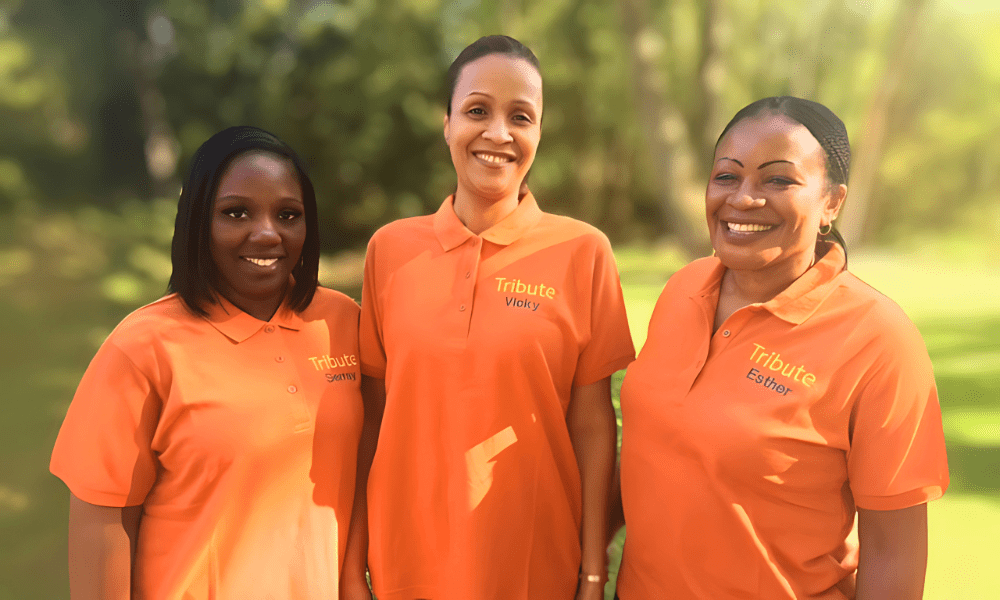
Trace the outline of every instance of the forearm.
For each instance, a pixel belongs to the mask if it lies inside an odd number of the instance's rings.
[[[128,507],[122,508],[91,505],[71,494],[68,540],[69,544],[69,571],[70,593],[72,600],[129,600],[131,596],[131,575],[141,507]]]
[[[606,545],[610,544],[619,531],[625,524],[621,486],[621,463],[615,465],[609,499],[607,540]]]
[[[370,469],[375,455],[385,402],[385,393],[384,380],[362,376],[362,392],[365,408],[363,427],[358,450],[354,500],[341,581],[342,598],[348,598],[357,595],[364,596],[368,591],[365,575],[367,565],[368,545],[367,486]]]
[[[583,574],[605,576],[607,558],[606,553],[608,534],[608,514],[610,490],[613,476],[616,440],[616,427],[614,410],[610,398],[610,379],[606,378],[594,384],[574,389],[574,394],[567,417],[567,423],[580,474],[582,495],[581,568]]]
[[[856,600],[918,600],[922,598],[926,567],[927,549],[926,504],[899,510],[879,511],[859,509],[859,541],[860,545]]]

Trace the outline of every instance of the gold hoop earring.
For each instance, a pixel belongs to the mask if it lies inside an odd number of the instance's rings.
[[[828,225],[822,226],[819,227],[819,231],[820,235],[825,236],[829,234],[832,230],[832,223],[829,223]],[[825,231],[824,229],[825,226]]]

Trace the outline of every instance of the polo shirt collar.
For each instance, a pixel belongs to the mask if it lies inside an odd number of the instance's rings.
[[[236,343],[241,343],[268,325],[276,325],[286,329],[297,331],[302,328],[303,321],[300,315],[283,303],[269,321],[262,321],[244,312],[220,295],[217,302],[205,307],[208,313],[207,319],[217,330]]]
[[[822,258],[783,291],[769,301],[758,305],[784,321],[797,325],[803,323],[816,312],[824,300],[836,289],[838,277],[846,269],[846,255],[840,245],[832,242],[821,242],[827,244],[827,250]],[[704,284],[691,296],[703,298],[714,297],[717,302],[722,278],[726,269],[718,258],[711,257],[715,264],[708,273]]]
[[[495,244],[506,246],[511,244],[530,230],[541,218],[542,212],[532,194],[528,192],[521,199],[513,212],[481,234],[482,238]],[[445,251],[449,251],[459,246],[469,239],[476,236],[458,218],[454,210],[454,195],[450,195],[443,203],[434,216],[433,225],[436,236]]]

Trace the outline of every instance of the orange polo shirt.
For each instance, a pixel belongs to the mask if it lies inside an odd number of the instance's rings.
[[[319,287],[311,304],[300,315],[283,308],[268,322],[260,321],[226,302],[211,307],[208,319],[193,315],[175,294],[132,312],[108,337],[85,372],[56,441],[50,468],[77,497],[92,504],[116,507],[143,505],[133,574],[134,598],[191,600],[261,598],[281,600],[336,598],[353,499],[357,450],[362,419],[357,329],[359,309],[354,301],[337,292]]]
[[[856,541],[849,541],[857,507],[879,510],[901,509],[941,497],[949,482],[940,410],[930,361],[919,333],[899,307],[846,271],[843,249],[833,244],[823,258],[773,300],[739,309],[713,334],[712,329],[724,268],[716,257],[698,260],[672,276],[656,304],[646,344],[625,377],[622,391],[623,435],[621,470],[627,535],[617,587],[621,600],[660,598],[714,600],[753,598],[842,600],[853,597],[853,579],[858,560]]]
[[[606,236],[580,221],[543,213],[529,193],[511,215],[478,236],[469,231],[455,215],[451,196],[434,215],[397,221],[380,229],[369,243],[365,269],[360,336],[363,374],[386,379],[386,408],[368,488],[370,543],[369,563],[375,592],[381,600],[502,598],[506,600],[573,598],[580,564],[581,491],[579,473],[565,420],[572,387],[595,383],[627,365],[634,357],[616,265]]]

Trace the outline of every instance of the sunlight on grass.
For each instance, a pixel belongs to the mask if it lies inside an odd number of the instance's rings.
[[[1000,553],[1000,500],[974,496],[946,494],[943,498],[929,504],[928,513],[930,542],[925,592],[925,600],[983,600],[1000,598],[1000,569],[996,568]]]
[[[970,446],[1000,448],[1000,409],[986,410],[979,408],[954,408],[944,411],[943,416],[944,431],[947,439]],[[1000,533],[1000,527],[996,530]]]

